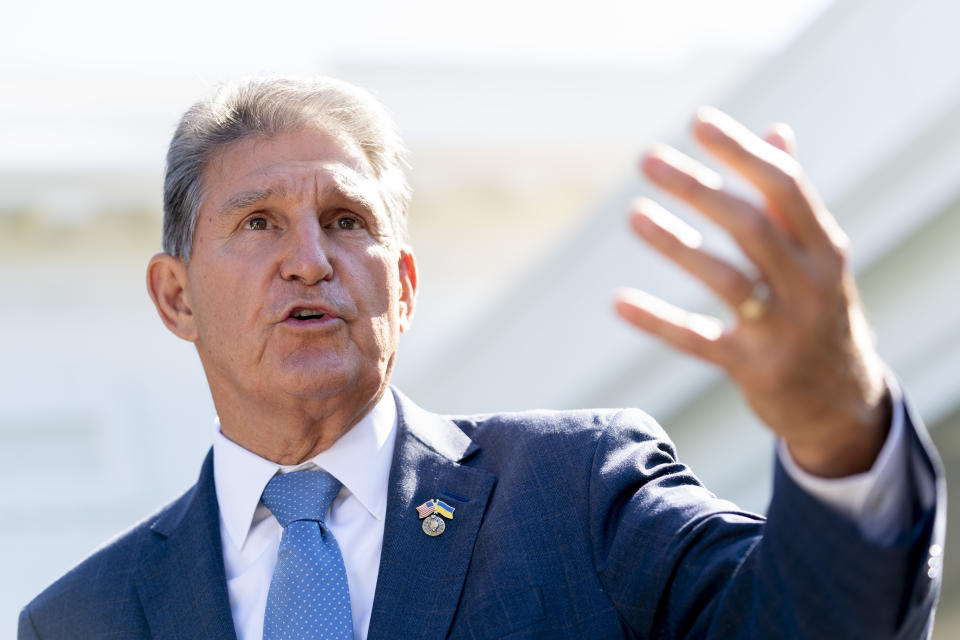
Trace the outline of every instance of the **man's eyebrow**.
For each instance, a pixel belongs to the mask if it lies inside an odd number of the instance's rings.
[[[361,189],[349,184],[345,184],[341,182],[331,182],[323,188],[323,198],[339,198],[353,203],[371,212],[376,211],[376,203]]]
[[[283,187],[272,186],[265,189],[257,189],[242,191],[230,196],[220,209],[220,214],[226,214],[238,209],[242,209],[277,196],[281,196],[287,192]]]
[[[233,211],[246,208],[258,203],[274,198],[284,198],[289,192],[288,188],[282,185],[275,185],[262,189],[254,189],[242,191],[230,196],[222,206],[219,211],[221,215],[227,214]],[[323,187],[322,196],[326,200],[335,198],[348,201],[370,211],[376,211],[376,204],[361,188],[338,181],[330,183]]]

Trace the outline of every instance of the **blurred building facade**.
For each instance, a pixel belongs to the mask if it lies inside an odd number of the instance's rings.
[[[727,96],[715,96],[719,106],[758,131],[775,121],[789,122],[798,132],[799,158],[853,242],[855,270],[882,355],[901,380],[939,445],[954,492],[960,488],[960,305],[956,294],[960,257],[960,73],[941,64],[960,53],[952,25],[960,16],[960,9],[935,0],[864,2],[839,2],[779,57],[760,67]],[[463,412],[539,407],[638,406],[653,414],[677,442],[680,455],[715,493],[761,511],[769,500],[772,440],[738,398],[735,388],[715,370],[680,356],[649,339],[639,338],[611,313],[611,292],[620,285],[638,286],[687,309],[723,314],[710,293],[625,232],[625,215],[631,196],[657,194],[641,180],[629,179],[597,205],[569,238],[514,283],[512,291],[490,304],[451,346],[403,380],[408,392],[431,410]],[[937,638],[960,635],[960,565],[953,550],[959,541],[956,517],[951,523]],[[706,229],[706,242],[733,259],[739,258],[729,241],[676,202],[666,201],[693,225]],[[681,130],[670,136],[677,147],[702,158]]]
[[[629,237],[625,213],[631,197],[652,191],[631,173],[640,148],[658,138],[693,152],[682,135],[683,124],[698,103],[714,102],[757,129],[774,120],[789,121],[798,131],[801,159],[853,240],[858,275],[882,352],[908,388],[939,444],[957,486],[960,451],[960,304],[949,293],[960,267],[960,164],[952,161],[960,146],[960,82],[939,63],[960,53],[950,28],[960,11],[933,0],[842,1],[779,57],[761,64],[734,54],[716,54],[668,70],[498,69],[344,63],[327,71],[373,89],[392,110],[413,153],[412,235],[424,273],[416,323],[402,343],[395,383],[429,409],[456,413],[532,407],[640,406],[665,424],[685,459],[715,492],[762,511],[768,495],[771,442],[718,373],[667,351],[620,324],[611,313],[610,294],[618,285],[640,286],[688,308],[716,311],[708,295]],[[72,84],[63,78],[15,80],[57,100],[53,86],[73,88],[90,113],[85,131],[62,143],[68,160],[71,146],[98,145],[103,132],[119,126],[125,133],[114,161],[40,170],[30,158],[0,174],[0,267],[4,305],[0,305],[0,483],[0,544],[5,576],[0,581],[0,629],[11,629],[21,604],[111,535],[191,485],[209,442],[214,410],[195,353],[163,329],[145,295],[142,270],[158,246],[161,149],[179,114],[205,89],[170,78],[102,78]],[[938,622],[938,638],[960,630],[960,570],[947,547],[946,595]],[[108,93],[122,81],[126,92],[163,96],[119,109]],[[736,252],[714,229],[704,236],[732,257]],[[128,109],[143,109],[144,121],[130,118]]]

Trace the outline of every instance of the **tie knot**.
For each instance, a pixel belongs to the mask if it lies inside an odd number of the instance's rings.
[[[261,499],[283,527],[294,521],[301,520],[309,520],[323,523],[330,504],[339,491],[341,484],[328,472],[317,470],[303,470],[284,474],[277,474],[268,482],[263,492]]]

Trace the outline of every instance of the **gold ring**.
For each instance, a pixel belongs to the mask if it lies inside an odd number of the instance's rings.
[[[771,292],[768,284],[762,280],[758,280],[754,284],[750,295],[737,306],[737,313],[744,321],[754,321],[763,316],[766,311],[770,298]]]

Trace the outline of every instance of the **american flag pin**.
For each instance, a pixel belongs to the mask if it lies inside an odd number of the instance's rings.
[[[432,499],[425,502],[421,505],[416,508],[420,519],[423,519],[433,514],[434,514],[434,509],[435,501],[436,500]]]
[[[444,502],[435,498],[426,501],[421,505],[416,508],[418,513],[419,518],[423,520],[422,527],[425,534],[433,537],[438,536],[444,532],[446,525],[443,519],[436,514],[452,520],[455,508]]]

